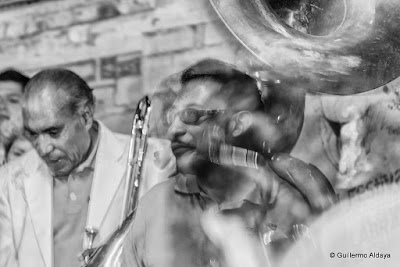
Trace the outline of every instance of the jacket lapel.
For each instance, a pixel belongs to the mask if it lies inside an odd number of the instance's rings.
[[[53,256],[52,214],[52,195],[53,181],[44,163],[40,160],[39,156],[34,157],[36,162],[33,166],[36,166],[27,175],[24,180],[24,185],[28,209],[28,213],[32,221],[34,232],[35,240],[38,244],[45,266],[53,266]]]
[[[119,215],[115,219],[114,213],[120,214],[122,207],[118,206],[118,210],[112,210],[113,214],[112,218],[106,218],[106,215],[110,213],[112,203],[117,196],[119,196],[119,188],[122,188],[126,166],[127,143],[120,139],[103,125],[103,124],[99,122],[99,128],[100,138],[99,145],[96,157],[90,200],[86,227],[91,227],[99,230],[98,236],[95,240],[95,245],[103,241],[118,225]],[[87,248],[87,237],[84,240],[84,247]],[[111,219],[116,222],[114,224],[106,221]]]

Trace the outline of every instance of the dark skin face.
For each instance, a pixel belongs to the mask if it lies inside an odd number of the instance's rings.
[[[90,131],[92,127],[93,121],[91,114],[84,109],[77,114],[72,114],[65,106],[63,102],[66,96],[63,92],[55,92],[48,87],[40,91],[32,93],[24,99],[23,115],[25,134],[27,138],[32,144],[40,156],[45,162],[54,177],[60,177],[69,175],[73,169],[85,160],[89,152],[91,141]]]
[[[0,135],[5,143],[7,143],[16,135],[22,130],[22,110],[21,103],[22,89],[22,85],[16,82],[10,81],[0,81]]]
[[[206,130],[215,122],[214,118],[209,118],[205,117],[200,119],[198,124],[190,125],[183,123],[179,117],[174,114],[180,111],[189,108],[201,110],[210,109],[226,109],[227,105],[223,100],[215,97],[215,91],[222,87],[219,83],[208,80],[203,80],[201,81],[191,81],[183,89],[183,94],[176,99],[170,112],[171,121],[168,131],[168,137],[171,141],[172,150],[176,158],[177,168],[181,173],[188,174],[195,174],[202,168],[210,162],[207,156],[199,152],[196,148],[203,137]]]

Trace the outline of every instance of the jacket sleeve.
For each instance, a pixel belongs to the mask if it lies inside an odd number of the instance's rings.
[[[9,173],[5,167],[1,167],[0,170],[0,267],[14,267],[18,266],[17,257],[17,253],[15,247],[13,235],[12,223],[11,214],[11,208],[9,200],[8,181],[10,177],[8,177]]]

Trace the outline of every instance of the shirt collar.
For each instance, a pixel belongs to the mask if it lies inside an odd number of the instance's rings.
[[[200,194],[200,189],[197,183],[196,178],[195,176],[186,176],[180,173],[178,173],[175,177],[175,191],[185,194]]]
[[[268,203],[265,192],[262,192],[261,188],[254,183],[245,190],[243,190],[241,199],[234,203],[222,203],[223,208],[236,208],[241,206],[244,201],[247,201],[259,205],[265,205]],[[196,176],[186,176],[180,173],[175,176],[175,184],[174,188],[177,192],[190,195],[195,194],[201,194],[206,196],[209,198],[200,188],[197,183]]]

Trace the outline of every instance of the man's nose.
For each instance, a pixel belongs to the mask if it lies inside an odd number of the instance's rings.
[[[54,147],[49,138],[44,135],[42,135],[38,137],[35,143],[35,147],[41,157],[44,157],[50,153],[54,148]]]
[[[186,132],[186,128],[184,124],[179,118],[180,117],[176,116],[171,123],[168,129],[167,135],[170,140],[173,140],[180,136],[184,135]]]

